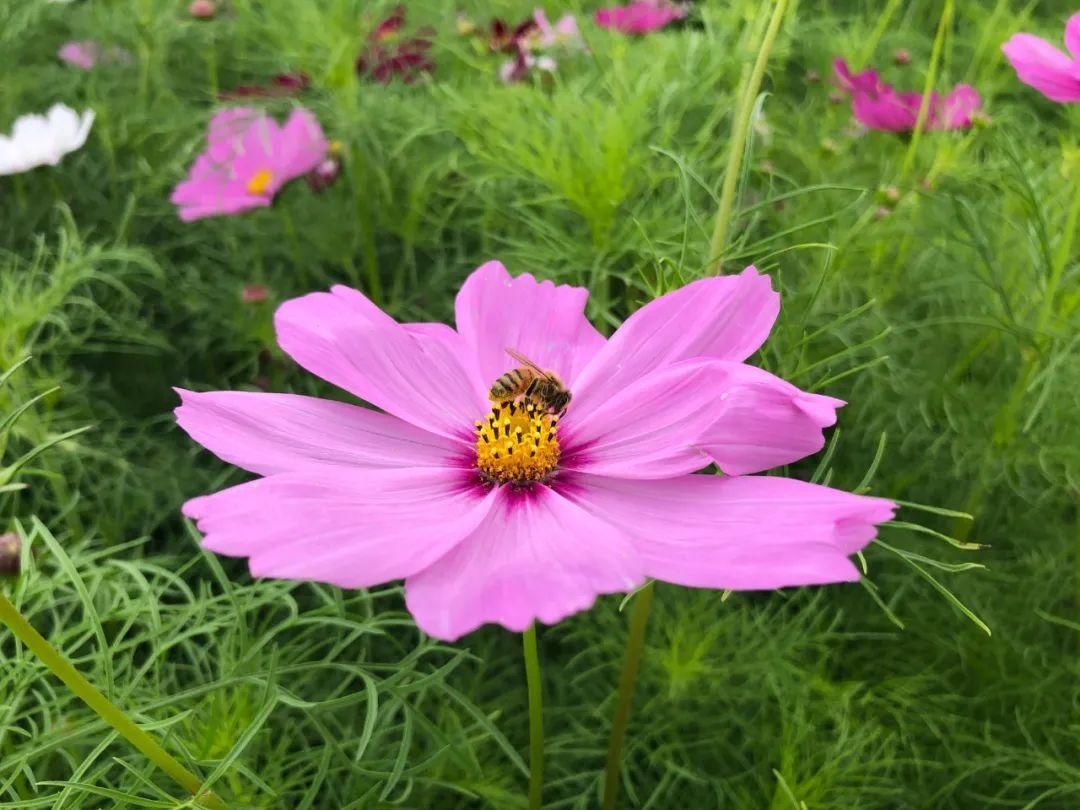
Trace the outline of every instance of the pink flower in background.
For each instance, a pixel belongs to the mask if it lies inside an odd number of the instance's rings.
[[[94,68],[101,56],[100,48],[95,41],[72,41],[64,44],[59,50],[57,55],[60,60],[84,71],[89,71]]]
[[[283,126],[261,111],[244,107],[225,109],[216,114],[209,124],[206,150],[197,158],[186,179],[177,186],[170,200],[179,207],[179,217],[186,222],[210,216],[235,214],[257,207],[267,207],[284,184],[311,171],[323,161],[327,152],[327,143],[317,119],[304,108],[295,108]]]
[[[872,69],[853,75],[844,60],[838,58],[834,63],[834,83],[852,98],[852,112],[858,122],[869,129],[897,132],[911,131],[915,128],[923,95],[918,92],[899,92],[881,80],[878,73]],[[981,107],[981,97],[974,88],[966,84],[961,84],[944,97],[933,91],[930,96],[924,126],[925,130],[946,130],[971,127]]]
[[[662,28],[674,21],[685,17],[686,11],[682,6],[665,0],[636,0],[624,6],[618,6],[596,10],[595,21],[600,27],[618,31],[627,34],[645,34]]]
[[[252,575],[316,581],[360,589],[404,578],[406,605],[424,632],[451,641],[488,622],[521,632],[536,620],[551,624],[591,606],[599,594],[630,591],[650,577],[687,586],[748,590],[855,581],[860,573],[849,558],[876,537],[876,525],[891,518],[896,504],[783,477],[750,475],[820,451],[841,400],[806,392],[744,361],[764,343],[779,311],[779,296],[753,266],[736,276],[708,277],[647,303],[606,340],[584,317],[587,290],[509,275],[499,262],[488,262],[469,276],[456,298],[456,328],[434,323],[399,324],[355,289],[340,286],[288,301],[275,314],[278,343],[300,366],[381,410],[293,394],[182,391],[176,419],[191,437],[221,458],[261,477],[185,503],[184,514],[196,521],[209,551],[248,558]],[[558,375],[533,388],[519,382],[536,375]],[[507,352],[508,347],[537,365],[535,372]],[[694,473],[715,463],[727,476]],[[572,396],[568,403],[557,396],[562,385]]]
[[[533,20],[535,24],[534,32],[531,38],[537,47],[543,49],[559,47],[583,48],[584,45],[576,19],[572,14],[566,14],[552,26],[543,8],[537,8],[534,12]]]
[[[1027,33],[1017,33],[1001,47],[1003,51],[1015,69],[1021,81],[1033,87],[1051,100],[1063,103],[1080,102],[1080,12],[1071,16],[1065,25],[1064,40],[1069,54],[1064,53],[1046,40]]]

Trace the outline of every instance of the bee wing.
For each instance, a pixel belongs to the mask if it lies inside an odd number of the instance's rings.
[[[541,368],[534,362],[530,360],[515,350],[510,348],[506,348],[505,351],[514,359],[523,365],[531,369],[541,376],[551,376]]]

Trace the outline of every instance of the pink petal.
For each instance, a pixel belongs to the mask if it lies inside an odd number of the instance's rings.
[[[728,363],[724,391],[718,408],[713,412],[715,421],[700,437],[700,446],[727,475],[740,475],[759,472],[796,461],[821,450],[825,443],[823,429],[836,423],[836,409],[845,405],[842,400],[802,391],[795,386],[761,369],[749,365]]]
[[[254,123],[266,117],[264,113],[254,108],[246,107],[233,107],[223,109],[216,113],[209,122],[207,139],[209,156],[218,164],[230,162],[239,151],[241,142],[245,134]]]
[[[388,415],[344,403],[297,395],[248,392],[221,392],[199,393],[177,389],[183,403],[174,411],[179,425],[196,441],[225,461],[261,475],[325,466],[377,468],[447,466],[457,465],[470,448],[420,429]]]
[[[223,555],[248,557],[252,576],[322,581],[347,588],[369,587],[411,575],[443,556],[470,534],[489,511],[496,495],[484,491],[460,470],[420,469],[308,469],[301,473],[289,473],[263,478],[189,501],[184,506],[184,514],[196,521],[207,549]]]
[[[536,619],[549,625],[591,606],[597,595],[631,590],[643,581],[641,563],[623,531],[595,517],[542,485],[525,492],[500,487],[498,501],[476,531],[446,556],[406,581],[406,602],[418,625],[431,636],[452,641],[486,623],[496,623],[517,633],[526,630]]]
[[[848,94],[863,93],[875,94],[884,88],[877,70],[867,70],[856,74],[852,73],[845,60],[838,58],[833,63],[834,84]]]
[[[1074,59],[1080,61],[1080,12],[1073,14],[1068,20],[1065,27],[1064,39],[1066,47]]]
[[[573,385],[574,408],[592,410],[650,372],[667,364],[697,357],[742,361],[755,352],[766,339],[779,312],[780,302],[769,278],[750,266],[738,275],[711,277],[696,281],[648,303],[628,318],[582,372]]]
[[[636,0],[626,5],[600,9],[595,12],[594,19],[598,26],[628,34],[645,34],[662,28],[686,14],[679,5],[662,3],[657,0]]]
[[[568,386],[585,365],[604,345],[604,338],[583,315],[588,290],[565,285],[556,285],[549,281],[539,282],[528,273],[512,278],[500,262],[490,261],[478,268],[467,278],[458,294],[455,305],[457,328],[474,362],[479,379],[488,388],[499,376],[520,364],[506,353],[507,348],[514,349],[542,367],[554,371]]]
[[[960,84],[940,103],[934,122],[935,128],[950,130],[960,128],[966,128],[971,126],[975,115],[981,107],[981,96],[975,88],[966,84]]]
[[[1038,90],[1053,101],[1068,102],[1080,101],[1080,68],[1065,54],[1046,41],[1030,34],[1018,33],[1002,46],[1003,51],[1016,70],[1020,80]]]
[[[890,88],[876,97],[865,94],[855,94],[852,103],[853,114],[858,122],[870,129],[884,131],[901,132],[914,130],[922,97],[917,93],[897,93]]]
[[[476,383],[451,340],[399,326],[358,291],[338,286],[329,293],[314,293],[285,302],[274,315],[278,341],[283,350],[307,370],[362,399],[418,427],[451,438],[472,442],[472,424],[489,410],[485,389]]]
[[[567,496],[602,519],[614,522],[632,536],[644,562],[647,576],[686,586],[746,590],[757,590],[858,580],[859,571],[847,557],[866,546],[876,535],[876,525],[892,518],[896,505],[884,499],[861,496],[792,479],[773,477],[722,477],[698,474],[656,481],[621,480],[581,475],[564,482]]]
[[[699,443],[699,437],[716,418],[727,374],[723,364],[707,360],[692,360],[665,366],[628,386],[594,408],[576,409],[573,402],[558,432],[565,456],[560,465],[563,469],[584,471],[599,475],[634,478],[662,478],[685,474],[707,467],[711,460]]]
[[[279,172],[287,179],[299,177],[316,168],[326,158],[328,143],[316,118],[309,110],[302,108],[293,110],[281,131],[280,140],[275,155],[275,164]]]
[[[100,49],[96,42],[90,41],[72,41],[64,44],[57,53],[59,59],[73,66],[85,71],[90,71],[95,67],[100,57]]]

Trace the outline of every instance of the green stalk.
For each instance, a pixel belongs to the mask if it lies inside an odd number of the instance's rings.
[[[916,122],[902,168],[902,177],[908,178],[915,159],[916,151],[922,136],[929,110],[932,92],[937,80],[937,75],[946,34],[951,24],[953,16],[953,0],[946,0],[932,47],[929,67],[923,90],[923,94]]]
[[[777,0],[770,21],[758,50],[756,61],[749,77],[741,93],[733,128],[729,154],[716,218],[708,255],[707,265],[711,267],[715,262],[715,270],[718,275],[722,270],[722,257],[726,244],[746,144],[756,99],[762,82],[767,62],[780,29],[787,6],[787,0]]]
[[[873,54],[900,4],[901,0],[889,0],[885,8],[881,13],[877,22],[870,36],[864,45],[859,55],[858,60],[852,67],[856,69],[862,69],[867,63]]]
[[[529,810],[540,810],[542,803],[544,744],[542,692],[539,658],[535,625],[531,625],[523,634],[523,645],[528,696],[530,750]]]
[[[602,803],[603,810],[614,810],[618,799],[623,745],[629,721],[635,684],[644,648],[645,632],[653,598],[654,583],[650,581],[640,589],[634,598],[634,609],[631,617],[624,664],[618,689],[617,700],[605,770],[604,792]]]
[[[188,770],[88,681],[42,636],[4,595],[0,592],[0,621],[70,689],[110,726],[194,797],[199,805],[210,810],[226,810],[226,804],[213,793],[202,789],[202,781]]]

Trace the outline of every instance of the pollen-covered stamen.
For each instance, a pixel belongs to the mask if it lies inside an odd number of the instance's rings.
[[[477,466],[486,480],[498,484],[512,483],[522,485],[545,480],[555,471],[561,453],[556,434],[558,416],[533,401],[527,399],[496,404],[486,418],[476,422],[477,444]]]
[[[255,195],[261,195],[267,192],[273,180],[273,173],[267,169],[259,169],[248,181],[246,187],[249,193]]]

